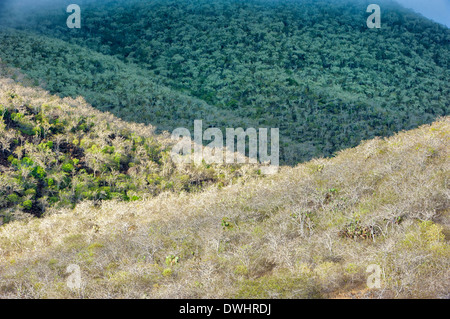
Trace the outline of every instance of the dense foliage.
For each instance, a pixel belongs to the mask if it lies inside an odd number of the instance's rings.
[[[52,92],[67,96],[83,95],[90,103],[102,110],[108,110],[125,119],[154,124],[160,129],[170,130],[180,126],[190,127],[195,119],[204,119],[210,126],[229,127],[280,127],[282,143],[282,162],[292,163],[322,155],[331,155],[337,150],[355,145],[361,141],[379,135],[386,136],[403,129],[409,129],[449,113],[450,104],[449,95],[450,30],[426,19],[389,1],[382,1],[382,29],[367,29],[367,1],[289,1],[232,0],[200,1],[158,0],[149,2],[129,0],[117,2],[83,1],[83,25],[81,29],[68,29],[65,24],[67,16],[62,7],[9,23],[4,20],[3,25],[22,29],[26,34],[0,28],[0,56],[4,61],[22,69],[34,79],[41,82]]]

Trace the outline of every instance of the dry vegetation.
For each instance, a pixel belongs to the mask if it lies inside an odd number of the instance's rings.
[[[450,294],[450,268],[449,143],[450,119],[446,117],[412,131],[399,133],[390,138],[366,141],[356,148],[342,151],[332,159],[317,159],[293,168],[283,168],[279,174],[262,179],[251,179],[243,183],[222,188],[212,187],[197,193],[162,192],[158,196],[133,202],[105,201],[99,203],[84,201],[73,208],[51,209],[45,218],[28,218],[0,226],[0,298],[292,298],[341,297],[356,296],[362,298],[448,298]],[[366,266],[377,263],[382,269],[382,289],[366,289]],[[70,291],[66,284],[67,276],[66,269],[71,264],[80,265],[82,274],[82,288]]]

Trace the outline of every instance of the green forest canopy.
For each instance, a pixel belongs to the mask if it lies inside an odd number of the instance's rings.
[[[249,0],[154,1],[148,2],[129,0],[118,2],[83,2],[82,29],[68,29],[65,23],[68,15],[62,7],[28,17],[25,24],[15,20],[14,27],[23,31],[0,28],[0,58],[5,62],[21,69],[52,92],[65,96],[82,96],[100,110],[110,111],[127,120],[154,124],[160,130],[171,130],[181,126],[191,128],[194,119],[203,119],[209,126],[228,127],[280,127],[282,163],[291,164],[319,156],[329,156],[338,150],[357,145],[361,140],[380,135],[387,136],[395,132],[431,122],[437,117],[449,114],[450,96],[449,92],[450,30],[390,1],[382,1],[382,29],[368,29],[366,25],[368,1],[269,1]]]

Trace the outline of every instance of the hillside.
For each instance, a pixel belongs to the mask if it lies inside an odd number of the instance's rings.
[[[379,138],[363,142],[360,146],[340,152],[332,159],[316,159],[292,168],[284,167],[279,174],[219,188],[205,188],[203,192],[191,193],[165,192],[133,202],[121,201],[117,198],[98,202],[84,200],[73,209],[50,207],[45,218],[27,218],[3,225],[0,230],[0,298],[316,298],[320,297],[399,298],[447,297],[450,290],[449,142],[450,123],[448,117],[411,131],[399,133],[388,139]],[[33,106],[46,102],[45,116],[59,114],[62,119],[71,109],[70,104],[80,102],[68,100],[63,105],[59,99],[30,88],[22,88],[18,93]],[[93,115],[99,127],[109,124],[111,130],[136,127],[152,136],[152,129],[121,122],[106,114],[101,114],[88,107],[77,103],[77,116]],[[366,267],[371,264],[381,265],[382,273],[382,289],[366,289]],[[72,264],[79,265],[82,276],[82,289],[73,291],[66,287],[66,268]],[[47,138],[28,145],[25,149],[31,149],[55,138],[49,134]],[[19,90],[15,84],[2,80],[2,88],[9,86]],[[18,98],[9,97],[9,111]],[[75,127],[67,122],[67,128]]]
[[[154,0],[79,0],[82,10],[82,29],[67,29],[67,13],[59,1],[0,1],[0,298],[293,298],[450,298],[450,30],[390,1],[382,0],[382,29],[367,29],[367,0]],[[169,135],[175,128],[193,129],[194,120],[203,120],[203,128],[280,128],[281,165],[277,174],[263,175],[263,163],[208,164],[205,160],[191,164],[176,162],[171,153],[177,141]],[[367,280],[372,266],[380,267],[380,288],[368,288]],[[73,269],[80,269],[81,287],[71,287]],[[248,156],[251,139],[246,137]],[[186,149],[198,149],[193,142]]]
[[[177,127],[192,127],[194,119],[203,119],[212,127],[279,127],[281,131],[281,162],[290,165],[316,157],[333,155],[336,151],[357,145],[361,140],[390,135],[403,129],[411,129],[449,114],[450,102],[449,95],[450,30],[403,8],[391,1],[378,1],[383,9],[383,28],[370,30],[365,25],[367,1],[359,0],[332,1],[328,0],[315,1],[209,0],[196,1],[162,0],[147,2],[133,0],[119,1],[80,1],[83,8],[83,28],[68,29],[65,23],[67,15],[60,5],[26,15],[27,10],[5,11],[1,24],[15,30],[0,28],[0,59],[20,69],[53,93],[74,97],[81,95],[95,107],[112,113],[124,119],[154,125],[157,130],[172,130]]]
[[[21,217],[23,213],[41,216],[51,207],[73,207],[84,200],[106,200],[117,199],[125,201],[133,201],[164,192],[195,192],[208,187],[222,187],[250,177],[256,177],[259,171],[257,165],[212,165],[205,163],[195,166],[174,163],[170,151],[175,142],[168,134],[156,135],[153,127],[125,122],[107,113],[102,113],[88,105],[80,97],[76,100],[68,98],[63,100],[44,91],[30,88],[22,85],[24,80],[20,72],[0,65],[0,73],[8,74],[19,79],[20,84],[6,78],[0,78],[0,216],[4,222]]]

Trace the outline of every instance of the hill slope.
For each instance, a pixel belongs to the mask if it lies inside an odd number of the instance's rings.
[[[333,159],[317,159],[293,168],[285,168],[277,175],[219,189],[213,188],[201,193],[164,194],[131,203],[112,201],[97,203],[84,201],[74,209],[53,209],[44,219],[28,219],[0,226],[0,297],[41,298],[221,298],[304,298],[346,296],[352,291],[358,297],[449,297],[450,255],[449,144],[450,118],[443,118],[435,123],[385,139],[370,140],[355,148],[342,151]],[[367,276],[366,269],[370,264],[380,265],[382,272],[382,289],[367,289],[365,285]],[[81,268],[82,289],[72,291],[67,286],[68,275],[65,270],[73,263]]]
[[[23,213],[30,213],[37,216],[44,214],[50,206],[62,207],[73,206],[84,200],[107,200],[116,199],[131,201],[165,192],[195,192],[210,186],[221,187],[251,176],[257,176],[258,165],[243,166],[233,165],[212,165],[206,164],[191,166],[176,163],[172,160],[170,152],[175,142],[166,134],[161,135],[155,134],[153,127],[125,122],[108,113],[103,113],[90,107],[81,97],[75,100],[68,98],[63,100],[44,91],[26,87],[6,78],[0,78],[0,215],[4,221],[19,217]],[[15,70],[5,68],[0,65],[0,74],[5,73],[17,77],[19,81],[27,81]]]

